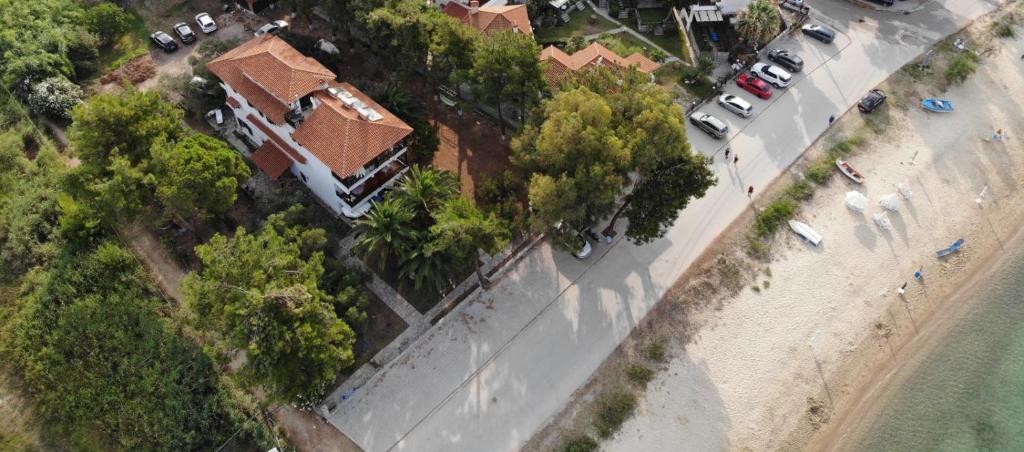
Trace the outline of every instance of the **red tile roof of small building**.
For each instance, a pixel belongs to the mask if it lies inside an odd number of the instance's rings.
[[[272,140],[281,149],[288,154],[289,157],[298,162],[305,164],[307,161],[303,155],[292,147],[282,138],[275,132],[267,126],[256,116],[251,114],[250,114],[245,117],[249,122],[253,124]]]
[[[500,30],[509,29],[532,35],[532,29],[526,5],[483,6],[478,8],[478,14],[472,14],[471,7],[453,0],[444,5],[443,11],[448,15],[460,20],[465,24],[473,27],[485,34],[490,34]]]
[[[292,160],[271,140],[266,140],[251,156],[251,160],[263,171],[276,181],[292,164]]]
[[[625,59],[597,42],[593,42],[589,46],[570,55],[555,46],[550,46],[542,50],[540,57],[541,61],[547,61],[548,65],[545,74],[549,82],[554,85],[576,72],[598,66],[622,69],[633,67],[644,73],[650,73],[658,69],[661,65],[636,52]]]

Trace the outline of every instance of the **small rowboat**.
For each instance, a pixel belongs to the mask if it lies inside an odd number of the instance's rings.
[[[937,112],[951,112],[954,110],[952,102],[949,100],[933,98],[927,98],[922,100],[922,107],[930,111]]]
[[[797,221],[791,219],[788,223],[791,229],[802,238],[813,245],[818,246],[823,237],[804,223]]]
[[[865,179],[863,175],[857,171],[845,161],[840,159],[836,159],[836,165],[843,174],[853,181],[859,184],[863,184]]]

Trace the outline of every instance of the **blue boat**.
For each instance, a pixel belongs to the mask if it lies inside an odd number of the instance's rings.
[[[949,255],[955,253],[960,250],[965,241],[963,238],[960,238],[950,246],[948,248],[940,250],[936,252],[937,257],[941,258]]]
[[[936,112],[951,112],[954,110],[952,102],[950,100],[933,98],[927,98],[922,100],[922,105],[925,109]]]

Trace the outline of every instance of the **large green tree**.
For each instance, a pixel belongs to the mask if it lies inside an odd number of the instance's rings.
[[[510,229],[493,213],[485,213],[464,196],[448,200],[440,210],[434,213],[435,224],[431,227],[432,241],[429,247],[439,250],[447,250],[460,262],[473,267],[482,287],[489,288],[489,282],[480,269],[478,250],[492,255],[504,248],[510,240]]]
[[[156,177],[156,195],[170,213],[195,222],[211,215],[225,214],[235,203],[239,186],[251,176],[251,171],[239,155],[222,140],[202,134],[193,134],[173,144],[156,145],[153,150],[153,164]]]
[[[736,25],[737,32],[749,43],[759,48],[769,42],[781,31],[782,21],[778,7],[769,0],[754,0],[738,13],[738,21]]]
[[[456,19],[446,15],[442,14],[435,16],[433,29],[430,38],[429,48],[431,57],[430,70],[435,80],[442,83],[457,83],[466,80],[473,65],[476,48],[480,44],[482,37],[477,29],[465,25]]]
[[[529,189],[529,198],[534,211],[535,228],[555,233],[556,242],[568,246],[575,231],[589,225],[593,219],[611,214],[626,182],[630,159],[629,150],[616,132],[613,111],[604,98],[586,88],[582,87],[559,93],[544,105],[543,122],[539,125],[529,125],[512,143],[514,161],[533,173]]]
[[[103,44],[108,45],[112,43],[115,39],[128,30],[131,25],[131,19],[127,13],[120,7],[110,2],[102,2],[86,9],[82,15],[81,20],[90,32],[100,37]]]
[[[99,94],[74,108],[72,115],[74,122],[69,131],[69,138],[85,164],[99,168],[106,168],[115,154],[125,158],[133,165],[137,165],[149,159],[152,146],[158,140],[173,142],[184,136],[186,132],[183,123],[184,112],[154,91],[141,91],[129,87],[125,91]]]
[[[415,217],[419,226],[426,228],[432,223],[431,213],[438,209],[448,200],[457,196],[459,189],[459,183],[455,175],[448,171],[414,165],[409,171],[396,191],[397,198],[409,206],[417,213]]]
[[[485,37],[477,47],[473,57],[473,66],[469,73],[475,95],[480,101],[497,106],[503,134],[505,129],[502,107],[511,101],[524,116],[536,104],[547,87],[539,59],[541,49],[531,35],[503,30]]]
[[[389,63],[407,74],[416,69],[425,68],[430,44],[430,37],[434,23],[432,16],[441,13],[437,10],[429,7],[421,0],[387,0],[384,5],[369,12],[365,24],[369,42],[378,50],[377,54],[386,59]]]
[[[5,148],[2,141],[7,134],[0,135],[0,168],[0,172],[11,171],[19,176],[18,183],[0,184],[0,188],[7,185],[0,195],[0,268],[0,281],[12,279],[33,267],[41,265],[58,254],[59,249],[57,239],[61,209],[59,205],[62,178],[67,168],[60,156],[51,149],[44,149],[32,163],[20,155],[11,156],[12,167],[6,167]]]
[[[323,265],[326,236],[323,230],[311,230],[291,224],[288,220],[293,211],[270,216],[267,223],[256,235],[239,228],[231,238],[218,234],[207,243],[195,248],[202,265],[199,270],[188,275],[183,283],[183,289],[189,306],[200,326],[220,333],[227,352],[244,353],[245,363],[240,371],[244,380],[267,391],[272,398],[310,407],[321,399],[338,372],[354,363],[355,332],[334,312],[332,297],[321,290],[319,284],[324,271]]]

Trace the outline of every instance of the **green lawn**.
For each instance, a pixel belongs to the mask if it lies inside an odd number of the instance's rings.
[[[653,34],[643,34],[644,37],[661,47],[669,53],[674,56],[684,59],[681,38],[678,33],[667,34],[661,36],[657,36]],[[638,39],[628,34],[629,38],[639,43],[645,47],[650,47]],[[636,30],[635,22],[630,22],[626,24],[631,29]],[[621,36],[626,36],[628,33],[620,33]]]
[[[569,23],[549,28],[541,28],[534,30],[535,39],[542,43],[557,40],[565,40],[576,34],[582,35],[582,36],[601,33],[618,27],[615,23],[611,22],[596,14],[591,8],[587,7],[586,10],[570,12],[570,19]],[[590,23],[592,14],[594,17],[594,23]]]

